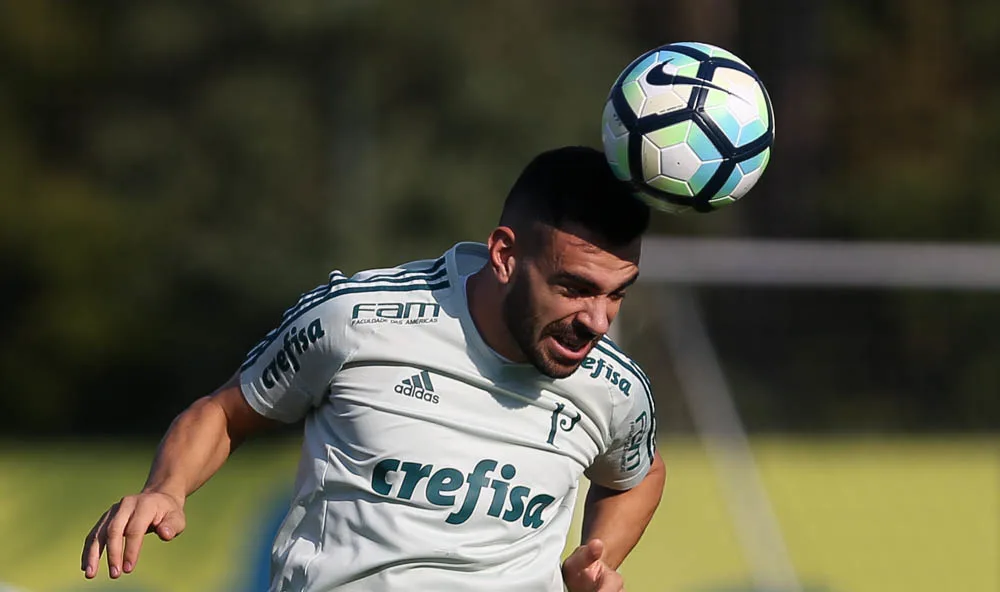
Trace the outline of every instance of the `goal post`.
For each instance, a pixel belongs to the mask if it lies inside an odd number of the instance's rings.
[[[703,286],[813,288],[929,289],[1000,291],[1000,246],[977,244],[682,238],[651,236],[644,239],[639,282],[657,289],[656,298],[663,306],[656,331],[670,356],[681,395],[689,408],[696,433],[702,440],[728,507],[742,553],[750,570],[753,590],[773,592],[799,592],[803,591],[762,481],[723,366],[705,325],[694,287]]]

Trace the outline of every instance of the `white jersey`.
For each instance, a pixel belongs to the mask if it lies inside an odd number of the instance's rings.
[[[413,262],[397,268],[365,271],[350,278],[334,271],[328,283],[304,295],[284,316],[281,325],[250,353],[240,375],[247,402],[262,415],[291,423],[305,417],[305,436],[293,502],[272,551],[272,591],[391,590],[561,591],[560,557],[570,525],[580,476],[614,489],[628,489],[640,482],[648,471],[654,449],[654,414],[649,382],[639,367],[607,339],[601,341],[572,376],[562,379],[547,378],[529,364],[509,363],[494,352],[480,337],[468,310],[464,279],[484,265],[488,250],[481,244],[461,242],[437,260]]]

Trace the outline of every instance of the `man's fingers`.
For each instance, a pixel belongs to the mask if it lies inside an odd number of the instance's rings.
[[[123,573],[131,573],[137,563],[144,538],[156,516],[157,509],[150,501],[143,502],[139,501],[136,506],[124,529],[124,547],[123,560],[121,566]]]
[[[606,567],[600,560],[604,552],[603,540],[593,539],[578,547],[564,562],[562,571],[565,585],[572,592],[584,591],[593,592],[598,590]]]
[[[127,497],[120,501],[106,527],[107,535],[106,544],[107,560],[110,578],[116,579],[121,575],[121,570],[124,547],[124,530],[132,515],[135,505],[135,498]]]
[[[90,579],[96,576],[98,569],[101,553],[104,547],[103,541],[105,536],[104,527],[109,517],[110,510],[104,513],[86,537],[81,558],[81,568],[84,572],[86,577]]]
[[[586,543],[586,547],[592,560],[584,569],[584,575],[589,581],[600,582],[606,567],[602,561],[604,550],[604,544],[602,540],[598,539],[592,539]],[[599,589],[603,592],[603,586]]]
[[[604,570],[596,588],[596,592],[624,592],[624,583],[623,579],[619,573],[609,568]]]
[[[623,590],[623,580],[617,572],[606,565],[602,560],[606,547],[601,539],[591,539],[585,544],[578,547],[566,560],[563,564],[563,573],[564,583],[570,592],[619,592]]]
[[[89,580],[97,575],[102,554],[106,551],[109,574],[112,579],[133,571],[138,561],[145,535],[155,531],[161,539],[167,541],[177,536],[185,527],[182,501],[168,495],[157,493],[142,493],[124,498],[106,512],[86,537],[81,558],[81,568]]]
[[[592,539],[585,545],[580,546],[568,557],[564,563],[565,571],[572,573],[581,572],[591,565],[600,560],[604,550],[604,543],[599,539]]]
[[[605,547],[603,541],[600,539],[590,539],[585,546],[590,553],[591,563],[601,560],[603,556]]]

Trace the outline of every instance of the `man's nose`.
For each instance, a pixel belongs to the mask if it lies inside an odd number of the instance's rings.
[[[596,336],[602,336],[607,333],[611,321],[607,299],[602,297],[597,297],[589,300],[586,307],[577,316],[578,321]]]

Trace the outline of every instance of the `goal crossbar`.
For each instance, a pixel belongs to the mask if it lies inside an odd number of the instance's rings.
[[[749,285],[766,286],[908,288],[975,290],[1000,290],[1000,246],[984,244],[812,241],[805,240],[709,239],[651,236],[644,239],[640,281],[706,285]]]

